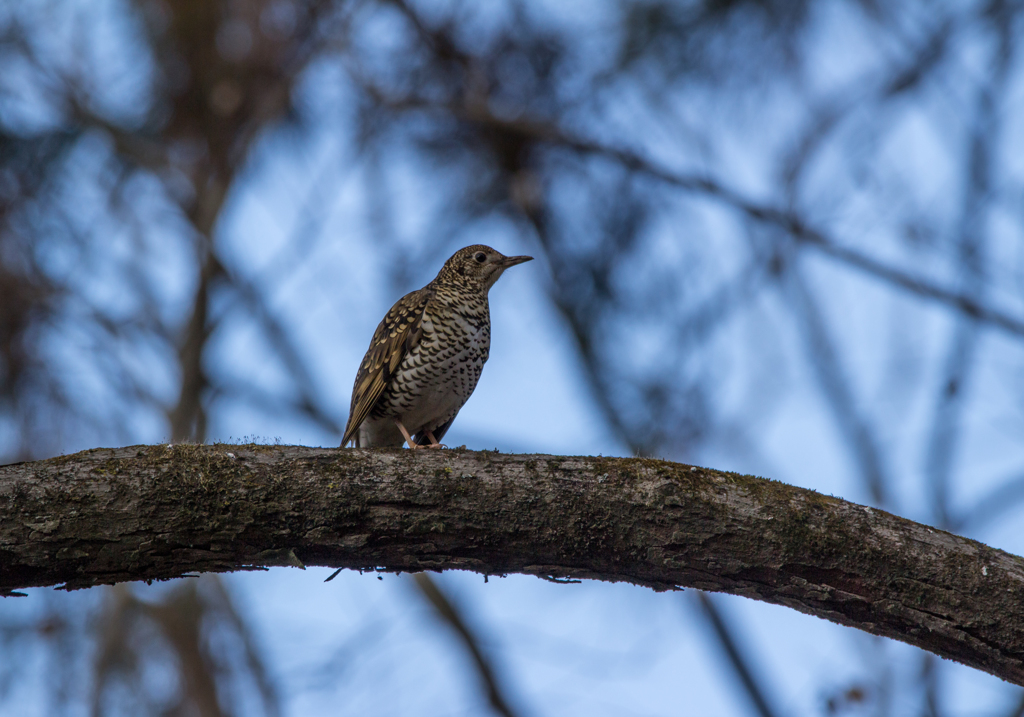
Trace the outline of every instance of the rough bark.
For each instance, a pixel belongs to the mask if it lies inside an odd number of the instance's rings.
[[[180,445],[98,449],[60,458],[0,467],[0,594],[28,587],[60,584],[69,589],[122,581],[164,579],[202,571],[230,571],[270,565],[314,565],[390,571],[461,569],[492,575],[523,573],[549,578],[625,581],[663,591],[685,586],[740,595],[780,605],[914,645],[1024,686],[1024,559],[893,515],[773,481],[656,460],[504,454],[466,451],[323,449],[284,446]]]

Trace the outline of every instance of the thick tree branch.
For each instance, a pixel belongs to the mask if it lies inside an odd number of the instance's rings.
[[[0,466],[0,592],[61,583],[68,589],[121,581],[164,579],[199,571],[229,571],[269,565],[307,564],[393,571],[464,569],[492,575],[523,573],[547,577],[625,581],[662,590],[685,586],[736,594],[777,604],[911,644],[1024,685],[1024,559],[889,514],[769,480],[650,459],[505,455],[491,452],[315,449],[299,447],[179,445],[100,449],[49,460]]]

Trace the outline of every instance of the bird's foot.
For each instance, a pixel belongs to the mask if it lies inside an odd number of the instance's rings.
[[[420,449],[424,448],[435,449],[439,449],[448,447],[439,443],[435,437],[432,431],[425,431],[424,434],[429,440],[431,444],[425,445],[417,444],[413,438],[400,420],[395,419],[396,424],[403,436],[410,449]]]

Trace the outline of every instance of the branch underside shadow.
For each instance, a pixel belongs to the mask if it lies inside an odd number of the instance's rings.
[[[490,575],[521,573],[543,577],[624,581],[661,590],[689,587],[747,596],[902,641],[1024,686],[1024,559],[881,511],[769,480],[651,459],[517,455],[462,450],[426,451],[183,444],[95,450],[48,460],[0,467],[0,595],[29,587],[59,585],[69,589],[134,580],[160,580],[203,571],[220,572],[274,565],[315,565],[400,572],[459,569]]]

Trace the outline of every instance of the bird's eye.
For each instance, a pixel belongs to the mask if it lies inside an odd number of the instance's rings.
[[[483,252],[477,252],[474,256],[475,261],[479,263],[484,263],[487,258],[486,254]]]

